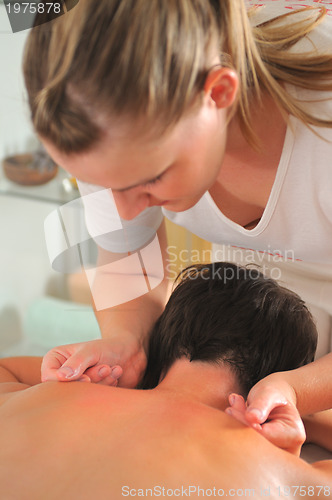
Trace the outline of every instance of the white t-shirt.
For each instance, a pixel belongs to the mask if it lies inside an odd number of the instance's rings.
[[[213,243],[227,244],[275,254],[280,254],[287,259],[326,264],[332,264],[332,129],[316,127],[317,135],[292,116],[287,131],[281,158],[267,205],[260,221],[254,229],[247,230],[224,216],[217,206],[208,191],[195,206],[188,210],[176,213],[157,207],[150,208],[131,221],[121,221],[123,227],[122,236],[119,232],[106,231],[98,240],[99,245],[113,252],[131,251],[144,246],[161,223],[163,215],[197,235]],[[315,115],[332,119],[332,95],[330,100],[322,102],[322,98],[326,98],[329,94],[309,91],[288,86],[289,92],[294,92],[300,100],[316,100],[308,105],[313,109]],[[312,50],[314,46],[332,51],[332,17],[327,16],[311,38],[304,41],[297,51]],[[282,13],[284,8],[313,3],[311,2],[275,1],[258,11],[253,20],[256,24]],[[101,225],[100,218],[109,218],[112,214],[103,212],[102,207],[96,207],[95,211],[90,207],[88,230],[96,224]],[[102,188],[79,182],[79,188],[82,196]]]

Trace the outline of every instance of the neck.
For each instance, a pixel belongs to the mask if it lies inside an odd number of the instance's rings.
[[[232,392],[241,393],[241,388],[238,383],[234,374],[227,365],[196,361],[191,362],[186,358],[181,358],[174,363],[163,380],[159,384],[155,390],[159,392],[170,392],[177,396],[201,403],[220,410],[224,410],[229,406],[228,397]]]
[[[283,145],[287,127],[287,124],[279,109],[271,96],[266,92],[261,95],[261,101],[253,103],[251,114],[251,123],[253,131],[257,136],[260,142],[260,151],[255,151],[248,143],[242,134],[237,116],[235,115],[228,126],[228,130],[226,152],[232,156],[241,155],[243,151],[252,155],[270,156],[275,150],[278,156]]]

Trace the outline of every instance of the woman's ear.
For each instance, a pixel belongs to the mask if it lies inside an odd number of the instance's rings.
[[[209,97],[214,101],[218,108],[226,108],[231,106],[235,102],[237,95],[239,84],[238,74],[231,68],[224,67],[222,68],[214,68],[208,75],[205,82],[204,89],[205,96]]]

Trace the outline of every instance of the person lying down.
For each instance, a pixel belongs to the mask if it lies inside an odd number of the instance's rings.
[[[229,396],[235,393],[245,396],[252,385],[273,371],[294,369],[312,361],[316,349],[317,333],[311,315],[300,298],[254,269],[241,268],[228,263],[216,263],[190,267],[182,273],[166,307],[151,333],[147,369],[139,390],[118,388],[83,382],[40,382],[41,358],[11,358],[0,360],[0,481],[2,498],[14,500],[60,499],[65,500],[98,498],[116,500],[134,496],[148,497],[175,496],[198,498],[204,496],[248,496],[278,498],[291,490],[291,498],[329,496],[332,490],[332,466],[330,460],[310,465],[297,457],[305,436],[301,421],[294,406],[284,406],[266,426],[270,425],[270,441],[254,430],[242,424],[226,413]],[[283,432],[276,432],[281,422],[282,417]]]

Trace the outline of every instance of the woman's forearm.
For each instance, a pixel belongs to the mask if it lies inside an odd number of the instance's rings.
[[[328,410],[321,412],[317,413],[303,417],[303,424],[304,422],[307,438],[307,442],[311,443],[316,444],[332,452],[332,410]]]
[[[135,266],[138,256],[133,254],[111,254],[103,249],[99,249],[98,264],[95,280],[92,289],[95,313],[103,338],[112,338],[126,334],[133,335],[146,347],[147,336],[156,321],[163,311],[170,292],[170,282],[167,275],[167,239],[165,225],[163,222],[157,232],[159,249],[155,247],[156,256],[153,251],[149,252],[149,262],[145,262],[148,258],[142,259],[137,268]],[[109,308],[98,310],[98,303],[110,304]],[[144,269],[143,264],[149,266],[149,273]],[[161,281],[158,285],[153,288],[154,283]],[[148,291],[152,286],[152,290]]]
[[[117,336],[122,336],[126,333],[134,335],[143,345],[146,348],[147,337],[152,327],[164,309],[168,294],[169,283],[168,280],[162,280],[164,281],[153,290],[146,294],[138,298],[131,301],[109,309],[99,311],[95,311],[96,316],[103,338],[113,338]]]
[[[99,249],[97,266],[92,270],[91,275],[86,270],[92,295],[92,301],[103,339],[82,343],[66,345],[51,349],[44,357],[42,368],[42,380],[79,380],[84,373],[97,384],[105,378],[98,369],[104,365],[112,369],[109,382],[116,382],[119,386],[131,388],[136,387],[143,374],[146,367],[148,340],[149,334],[154,324],[164,309],[168,296],[169,283],[166,271],[166,244],[163,240],[164,226],[158,232],[160,249],[155,248],[155,255],[141,255],[145,249],[132,254],[113,254],[103,249]],[[113,370],[118,367],[117,376],[113,377]]]
[[[332,408],[332,353],[329,354],[312,363],[292,371],[282,373],[282,375],[294,389],[296,396],[296,401],[297,407],[301,415],[305,415],[325,410]]]

